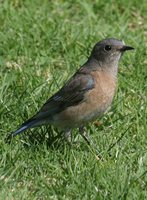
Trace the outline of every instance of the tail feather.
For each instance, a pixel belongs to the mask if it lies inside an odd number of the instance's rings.
[[[28,120],[21,125],[16,131],[9,134],[6,139],[7,142],[10,142],[11,139],[17,135],[23,132],[28,129],[33,127],[36,126],[37,122],[37,121],[33,119],[30,119]]]
[[[10,134],[13,136],[13,137],[19,134],[29,128],[27,125],[26,126],[22,126],[14,132]]]

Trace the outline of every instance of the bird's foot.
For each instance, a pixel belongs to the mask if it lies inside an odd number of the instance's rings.
[[[96,146],[93,142],[93,141],[89,139],[91,138],[89,138],[87,133],[84,127],[80,127],[79,130],[80,135],[81,135],[88,145],[89,146],[95,147],[94,148],[95,154],[92,149],[92,151],[94,154],[97,160],[104,160],[102,156],[101,156],[99,151]]]
[[[90,141],[88,137],[88,135],[85,128],[83,127],[81,127],[80,126],[79,131],[80,134],[87,143],[89,146],[91,142]]]

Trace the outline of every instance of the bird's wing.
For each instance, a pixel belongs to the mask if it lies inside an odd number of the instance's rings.
[[[89,74],[82,74],[76,73],[64,86],[47,101],[40,110],[34,117],[38,119],[41,118],[45,118],[53,115],[62,111],[68,107],[71,106],[75,105],[84,101],[85,93],[93,88],[94,88],[94,81],[93,77]]]
[[[42,125],[44,120],[49,119],[47,120],[52,119],[52,117],[53,115],[63,111],[65,109],[70,106],[73,106],[82,102],[85,100],[85,95],[87,91],[91,90],[95,86],[93,77],[89,74],[76,73],[63,87],[46,102],[43,106],[38,113],[31,118],[25,122],[14,132],[8,135],[7,140],[9,143],[9,140],[13,137],[30,128],[37,126]]]

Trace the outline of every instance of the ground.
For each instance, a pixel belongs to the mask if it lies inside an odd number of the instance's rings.
[[[147,36],[146,11],[147,5],[145,0],[135,1],[114,1],[84,0],[68,1],[56,0],[52,1],[42,0],[33,1],[23,0],[0,1],[0,123],[0,199],[11,199],[66,199],[101,200],[105,199],[114,200],[138,200],[147,199],[147,136],[146,117],[147,109],[146,98],[147,92],[146,85],[147,59],[146,52]],[[135,50],[126,53],[121,61],[119,66],[118,87],[113,103],[112,107],[100,120],[100,127],[93,124],[87,124],[87,131],[94,144],[89,147],[78,133],[78,129],[73,131],[73,141],[71,145],[59,138],[52,144],[53,135],[55,136],[61,132],[53,127],[36,128],[19,135],[9,144],[5,143],[5,138],[8,133],[16,129],[22,122],[30,117],[41,107],[43,103],[63,85],[68,78],[72,76],[76,69],[86,61],[94,44],[98,41],[108,37],[113,37],[124,40],[126,44],[133,46]],[[96,150],[99,150],[99,155],[100,159],[96,156]]]

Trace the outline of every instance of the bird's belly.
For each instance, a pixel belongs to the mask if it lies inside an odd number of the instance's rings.
[[[108,95],[109,96],[102,94],[99,96],[100,95],[90,94],[89,97],[85,101],[77,105],[69,107],[65,110],[55,115],[53,120],[54,122],[53,124],[64,128],[67,127],[78,127],[88,122],[92,121],[98,117],[100,117],[107,109],[110,105],[112,101],[114,94]]]
[[[88,102],[84,103],[86,104],[83,109],[81,113],[83,114],[79,115],[79,121],[83,122],[83,123],[85,122],[86,124],[86,122],[95,120],[96,118],[102,116],[103,114],[111,104],[113,99],[113,96],[115,95],[112,94],[108,96],[104,94],[102,95],[102,93],[100,97],[99,95],[94,96],[96,95],[91,95],[91,97],[88,101]]]

